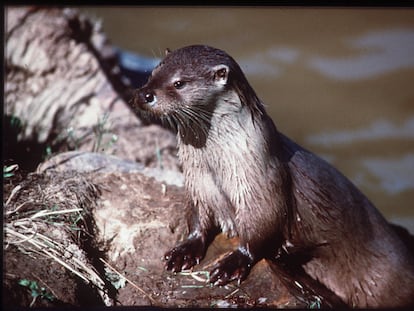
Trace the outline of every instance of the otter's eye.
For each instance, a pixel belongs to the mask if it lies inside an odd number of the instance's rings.
[[[148,93],[144,95],[144,96],[146,103],[150,103],[154,101],[155,100],[155,96],[151,93]]]
[[[173,83],[175,84],[173,84],[176,89],[180,89],[184,87],[186,83],[186,82],[179,80],[177,81]]]

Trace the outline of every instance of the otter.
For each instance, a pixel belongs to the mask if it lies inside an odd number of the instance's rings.
[[[382,215],[354,184],[330,164],[294,142],[278,130],[236,61],[224,51],[204,45],[191,45],[168,53],[154,70],[145,85],[135,91],[131,104],[135,113],[144,118],[160,121],[177,133],[178,155],[185,179],[186,205],[189,233],[189,237],[165,254],[166,269],[175,272],[191,268],[202,260],[210,243],[219,232],[240,238],[238,247],[216,263],[210,274],[210,282],[216,285],[224,285],[234,280],[243,281],[255,263],[264,258],[270,261],[296,264],[309,276],[337,295],[349,307],[396,307],[414,304],[414,258]]]

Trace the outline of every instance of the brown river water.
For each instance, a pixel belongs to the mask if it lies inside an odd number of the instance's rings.
[[[113,44],[123,49],[148,57],[162,58],[165,48],[173,49],[192,44],[206,44],[225,50],[239,63],[256,92],[263,101],[279,130],[303,146],[318,154],[338,168],[361,189],[390,221],[404,225],[414,234],[414,9],[393,8],[381,9],[345,8],[217,7],[199,8],[177,7],[108,7],[82,7],[82,11],[102,21],[104,30]]]

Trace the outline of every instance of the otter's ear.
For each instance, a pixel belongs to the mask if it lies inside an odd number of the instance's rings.
[[[165,56],[166,56],[171,53],[171,50],[168,48],[166,48],[165,51]]]
[[[223,64],[218,65],[213,67],[214,76],[214,80],[217,84],[222,85],[226,85],[226,84],[228,80],[229,67]]]

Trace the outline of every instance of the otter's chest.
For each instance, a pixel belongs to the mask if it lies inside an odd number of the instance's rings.
[[[221,122],[219,127],[214,128],[210,131],[205,146],[197,148],[189,144],[184,144],[179,141],[179,150],[178,154],[183,168],[186,188],[194,204],[203,210],[221,226],[224,231],[228,231],[232,234],[237,234],[237,216],[244,210],[249,209],[255,193],[261,193],[264,186],[261,181],[265,180],[267,168],[265,150],[263,150],[264,143],[260,141],[261,136],[255,133],[256,129],[253,124],[248,122],[244,124],[231,122]]]

